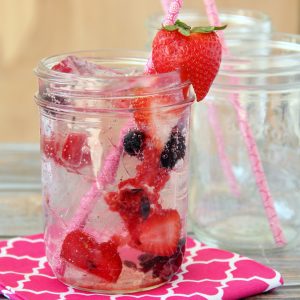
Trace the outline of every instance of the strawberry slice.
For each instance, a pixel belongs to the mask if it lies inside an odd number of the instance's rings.
[[[57,163],[57,164],[61,165],[62,163],[58,155],[60,147],[59,143],[58,143],[53,135],[49,137],[42,135],[41,138],[41,150],[47,159],[51,159]]]
[[[79,169],[91,164],[91,158],[90,151],[87,145],[87,136],[83,133],[70,133],[62,146],[61,138],[51,135],[50,137],[42,136],[41,139],[41,150],[47,159],[52,159],[56,163],[65,167],[71,171],[78,171]]]
[[[169,256],[175,253],[180,238],[181,224],[180,217],[177,211],[172,209],[168,209],[155,212],[151,215],[143,222],[140,224],[138,224],[136,230],[139,238],[139,242],[137,248],[147,253],[162,256]]]
[[[91,158],[89,149],[87,145],[87,138],[86,134],[82,133],[70,133],[67,137],[63,146],[62,151],[62,158],[64,162],[67,166],[76,167],[82,167],[91,163]]]
[[[80,230],[74,230],[65,237],[60,254],[61,258],[81,269],[87,272],[100,277],[108,282],[115,282],[117,281],[122,270],[122,262],[115,244],[111,241],[101,243],[97,243],[93,237]]]
[[[171,106],[182,101],[184,98],[182,90],[177,92],[169,95],[160,95],[153,97],[141,97],[133,100],[133,107],[135,108],[134,115],[135,121],[139,128],[145,135],[147,137],[153,138],[152,142],[156,148],[161,149],[165,143],[167,139],[172,128],[177,124],[180,117],[183,113],[185,109],[184,107],[175,108]],[[166,107],[165,109],[161,109],[161,107]]]
[[[72,69],[68,59],[65,59],[61,61],[57,64],[52,67],[52,71],[53,70],[65,73],[72,73]]]

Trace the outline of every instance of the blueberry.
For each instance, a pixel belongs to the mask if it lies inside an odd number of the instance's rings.
[[[148,197],[144,196],[141,199],[140,209],[140,213],[142,217],[144,220],[147,219],[150,213],[150,209],[151,209],[150,205],[150,201],[149,201]]]
[[[136,156],[141,153],[143,144],[145,137],[144,133],[138,130],[130,130],[125,136],[123,142],[124,150],[131,156]]]
[[[184,158],[186,149],[185,141],[185,137],[182,134],[177,127],[173,128],[173,129],[169,139],[164,147],[164,148],[161,154],[160,161],[162,167],[164,168],[171,169],[176,165],[177,161],[183,158]]]

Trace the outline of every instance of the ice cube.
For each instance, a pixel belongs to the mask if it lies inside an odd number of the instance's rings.
[[[69,55],[52,68],[54,70],[66,73],[70,73],[79,75],[84,76],[92,76],[94,77],[106,75],[104,76],[112,76],[123,75],[123,73],[117,70],[111,69],[89,61],[83,58],[72,55]]]

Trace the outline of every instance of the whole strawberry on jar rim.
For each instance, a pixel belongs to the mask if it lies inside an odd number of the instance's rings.
[[[218,36],[215,31],[225,29],[227,25],[218,27],[214,26],[200,27],[191,27],[179,20],[177,20],[174,25],[163,26],[156,35],[153,41],[152,48],[152,59],[155,71],[159,73],[169,72],[177,69],[181,70],[183,78],[189,79],[194,89],[198,101],[203,100],[207,93],[216,76],[220,66],[222,54],[222,46]]]

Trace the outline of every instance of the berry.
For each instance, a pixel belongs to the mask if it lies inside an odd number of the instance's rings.
[[[60,72],[67,73],[72,73],[72,70],[70,62],[68,58],[65,59],[61,61],[57,64],[52,67],[52,71],[53,70]]]
[[[167,209],[153,212],[146,220],[136,226],[136,231],[138,238],[138,242],[136,247],[142,251],[147,253],[162,256],[168,256],[173,255],[176,250],[179,241],[181,228],[181,224],[180,217],[177,211],[172,209]]]
[[[159,73],[169,72],[177,69],[181,70],[183,77],[189,80],[193,86],[196,96],[199,101],[205,97],[219,69],[222,52],[222,47],[218,35],[213,31],[223,29],[226,27],[198,27],[192,28],[177,19],[174,25],[166,26],[161,29],[156,35],[153,41],[152,48],[152,59],[155,70]]]
[[[54,135],[47,137],[43,135],[41,137],[41,150],[47,159],[51,159],[58,164],[61,165],[62,163],[60,159],[57,154],[59,153],[60,147],[59,143],[56,140]]]
[[[147,193],[141,188],[123,188],[118,193],[114,192],[108,193],[105,198],[106,201],[112,211],[117,211],[126,223],[129,228],[131,225],[136,226],[137,222],[147,219],[150,213],[151,209],[151,203],[149,198],[153,196]]]
[[[140,154],[142,149],[143,144],[145,137],[144,133],[138,130],[130,130],[125,136],[123,141],[124,149],[130,156],[136,156]]]
[[[174,254],[170,256],[156,256],[149,254],[143,254],[138,257],[140,263],[141,269],[144,273],[148,273],[151,269],[153,278],[159,277],[163,280],[169,280],[174,274],[178,270],[182,263],[185,250],[185,239],[181,239],[178,244],[176,250]]]
[[[87,144],[87,138],[86,134],[82,133],[70,133],[67,137],[63,146],[62,151],[62,158],[65,164],[65,165],[73,167],[79,167],[80,168],[91,163],[91,160],[90,151]]]
[[[81,133],[70,133],[67,137],[63,145],[62,144],[61,138],[57,137],[53,135],[49,137],[43,136],[41,138],[41,149],[43,153],[47,159],[52,159],[56,163],[67,168],[68,171],[76,172],[80,169],[87,165],[91,164],[91,158],[90,151],[87,145],[87,138],[85,134]]]
[[[154,188],[155,192],[158,192],[164,187],[170,176],[168,170],[161,168],[160,160],[160,156],[161,150],[155,147],[152,148],[151,146],[147,145],[143,152],[143,160],[141,164],[137,166],[136,170],[137,170],[136,180],[144,184]],[[152,143],[150,141],[148,144]]]
[[[137,266],[134,262],[126,260],[124,262],[123,260],[123,264],[127,267],[135,270],[137,269]]]
[[[173,129],[169,139],[166,144],[161,154],[160,159],[161,166],[164,168],[171,169],[175,166],[178,160],[184,158],[186,149],[185,141],[185,137],[182,134],[177,127],[173,128]]]
[[[63,242],[60,256],[66,261],[87,272],[100,277],[108,282],[116,282],[122,270],[122,262],[118,253],[116,245],[110,241],[101,243],[97,243],[93,237],[80,230],[75,230],[67,234]]]
[[[141,211],[142,199],[146,198],[147,199],[148,199],[147,194],[143,191],[144,190],[139,188],[135,189],[136,188],[132,189],[125,189],[120,191],[119,196],[119,205],[118,210],[123,218],[129,220],[135,220],[140,217],[141,217]]]
[[[151,206],[150,203],[149,198],[145,196],[144,195],[141,199],[140,208],[140,215],[142,216],[143,220],[147,219],[150,213]]]

